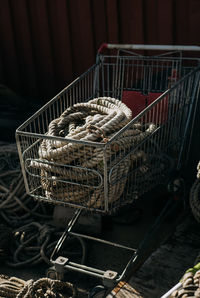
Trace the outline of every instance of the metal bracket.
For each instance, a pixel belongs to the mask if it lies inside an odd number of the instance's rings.
[[[109,270],[108,270],[104,273],[103,278],[103,282],[104,286],[109,287],[107,288],[114,286],[116,283],[116,281],[118,274],[117,272]]]
[[[56,272],[60,273],[64,273],[65,269],[64,267],[69,261],[69,259],[61,256],[59,256],[54,262],[55,267],[56,271]]]

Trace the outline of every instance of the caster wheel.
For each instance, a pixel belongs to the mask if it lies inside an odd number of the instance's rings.
[[[175,196],[179,196],[183,195],[183,194],[185,190],[185,186],[184,179],[178,177],[174,179],[168,183],[168,189],[169,193],[173,194]]]
[[[99,285],[95,287],[90,291],[88,298],[101,298],[105,297],[105,296],[107,292],[107,288],[103,287],[105,286]]]
[[[52,279],[56,279],[57,275],[57,273],[54,266],[53,266],[49,268],[48,268],[46,272],[46,277]]]
[[[49,268],[48,268],[46,272],[46,277],[54,280],[63,280],[64,275],[56,271],[55,267],[53,266]]]

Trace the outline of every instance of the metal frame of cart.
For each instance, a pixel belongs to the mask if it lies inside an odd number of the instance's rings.
[[[16,130],[16,139],[27,192],[36,199],[54,204],[73,207],[77,209],[65,232],[57,244],[51,257],[51,262],[55,265],[56,271],[61,273],[65,270],[71,270],[80,272],[103,279],[104,285],[111,287],[116,283],[125,278],[138,256],[138,250],[118,244],[89,236],[73,232],[73,228],[83,210],[105,214],[111,214],[123,206],[131,203],[160,183],[166,183],[174,170],[180,169],[187,160],[199,92],[199,82],[200,74],[199,59],[183,57],[182,51],[199,51],[200,47],[180,46],[132,45],[116,45],[106,44],[101,47],[98,53],[96,64],[79,77],[51,100]],[[116,98],[129,105],[133,112],[137,111],[130,122],[122,128],[106,142],[95,142],[71,139],[57,135],[53,137],[47,133],[49,124],[69,107],[78,102],[85,102],[97,97],[109,97]],[[81,264],[74,263],[61,256],[54,258],[69,235],[79,238],[85,238],[132,251],[133,255],[123,272],[120,274],[111,270],[104,271]],[[101,151],[101,160],[93,167],[82,166],[79,159],[74,159],[72,163],[64,163],[43,159],[37,154],[44,139],[51,144],[58,142],[60,144],[75,144],[70,156],[76,156],[79,149],[83,151],[82,160],[88,158],[87,152]],[[143,127],[141,133],[145,132],[146,126],[150,123],[154,123],[154,129],[148,134],[144,134],[140,140],[129,145],[128,149],[118,148],[116,153],[109,158],[107,153],[113,145],[118,144],[124,133],[129,130],[133,130],[138,123]],[[51,190],[56,176],[57,185],[65,186],[66,193],[72,193],[70,200],[65,199],[65,195],[55,196],[61,190],[56,187],[53,193],[47,192],[41,185],[41,169],[51,168],[50,174],[44,176]],[[80,173],[79,177],[63,177],[53,174],[59,169],[68,173]],[[73,200],[73,193],[74,189],[84,192],[87,199],[81,200]],[[118,170],[126,160],[131,160],[127,170],[121,174]],[[120,186],[123,190],[119,197],[116,196]],[[105,50],[115,51],[105,55],[101,52]],[[94,202],[88,205],[88,201],[92,198]],[[93,180],[86,178],[92,175]]]

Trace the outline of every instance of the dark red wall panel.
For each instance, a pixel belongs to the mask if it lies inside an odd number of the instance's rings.
[[[119,20],[120,28],[119,26],[120,34],[120,43],[136,43],[143,44],[144,42],[144,22],[143,5],[143,1],[139,0],[131,1],[133,0],[125,0],[127,1],[120,0],[119,3]]]
[[[200,40],[198,32],[199,32],[200,26],[200,1],[198,0],[190,0],[189,2],[188,0],[189,10],[189,21],[188,19],[189,27],[189,40],[190,44],[194,43],[200,45]]]
[[[184,2],[184,6],[182,0],[178,0],[174,2],[174,29],[173,27],[174,33],[174,39],[176,43],[181,44],[190,44],[190,36],[189,31],[190,23],[189,25],[190,19],[189,15],[190,13],[190,4],[189,6],[190,1],[186,0]],[[196,30],[198,30],[197,27]]]
[[[42,96],[51,96],[55,89],[55,74],[54,67],[53,54],[51,40],[47,6],[49,1],[43,0],[37,1],[27,1],[28,5],[30,22],[30,27],[32,39],[32,43],[35,59],[39,89],[41,92]]]
[[[200,44],[199,32],[200,22],[200,0],[194,0],[100,0],[17,0],[2,0],[0,14],[0,84],[5,84],[10,88],[24,96],[36,98],[43,103],[53,96],[94,63],[97,50],[103,42],[118,43],[171,44]]]
[[[12,87],[16,89],[20,89],[21,88],[21,84],[19,66],[15,41],[15,35],[13,26],[12,21],[13,23],[13,18],[11,12],[10,5],[9,1],[2,1],[1,3],[0,16],[0,43],[1,45],[0,50],[2,61],[4,73],[5,78],[4,81],[9,83]]]
[[[74,73],[79,75],[89,67],[93,62],[94,64],[95,54],[92,25],[92,15],[91,8],[89,0],[69,0],[69,18],[71,29],[71,38],[73,57],[73,61]]]
[[[92,22],[93,26],[92,27],[94,41],[95,53],[101,44],[108,41],[107,21],[106,10],[106,1],[99,1],[95,0],[97,1],[91,1],[91,12]]]
[[[72,55],[71,40],[70,29],[69,14],[69,10],[67,6],[67,2],[64,0],[59,0],[55,6],[55,0],[48,0],[48,7],[47,7],[49,15],[49,35],[50,33],[52,51],[54,68],[55,79],[56,89],[60,90],[64,88],[66,84],[66,82],[73,79],[73,66]]]
[[[14,34],[14,38],[16,49],[15,47],[17,61],[20,69],[21,88],[25,94],[28,93],[35,95],[37,95],[38,90],[37,79],[36,68],[36,64],[34,60],[34,51],[32,43],[32,38],[30,28],[28,11],[27,6],[27,1],[23,0],[17,1],[13,0],[10,1],[10,5],[12,16],[12,21]],[[6,56],[9,57],[8,53]]]
[[[172,0],[165,0],[159,1],[157,0],[157,9],[156,22],[158,38],[160,44],[172,44],[174,43],[173,36],[173,16],[174,18],[173,11],[173,5],[174,1]]]
[[[119,36],[119,18],[118,5],[118,1],[114,0],[109,0],[105,1],[106,5],[106,9],[105,11],[106,15],[106,19],[107,31],[108,42],[112,43],[116,43],[119,42],[120,37]]]

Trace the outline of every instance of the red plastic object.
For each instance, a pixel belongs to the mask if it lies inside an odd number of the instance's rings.
[[[123,91],[122,98],[122,102],[126,104],[132,111],[132,117],[134,118],[142,111],[158,98],[163,93],[150,93],[146,95],[142,94],[141,92],[135,91]],[[157,124],[161,124],[165,122],[166,122],[168,113],[168,99],[167,97],[163,99],[162,100],[162,101],[152,108],[148,115],[148,121]]]
[[[99,54],[103,52],[103,50],[107,48],[107,43],[103,43],[102,45],[101,43],[100,49],[99,47],[98,52]]]

